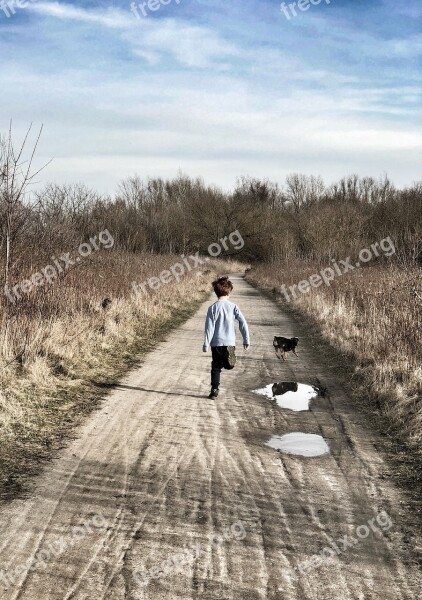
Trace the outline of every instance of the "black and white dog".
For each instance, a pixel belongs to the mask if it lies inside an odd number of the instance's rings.
[[[286,353],[291,351],[297,356],[296,350],[299,340],[300,339],[296,337],[288,339],[290,338],[274,336],[273,345],[275,349],[276,355],[280,360],[286,360]]]

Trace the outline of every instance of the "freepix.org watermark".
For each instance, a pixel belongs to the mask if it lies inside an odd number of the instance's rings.
[[[3,11],[4,15],[8,18],[16,14],[17,10],[26,8],[32,3],[36,2],[38,0],[0,0],[0,10]]]
[[[396,252],[394,244],[389,236],[379,242],[372,244],[370,248],[362,249],[359,253],[359,259],[357,263],[352,264],[352,258],[348,256],[345,260],[337,261],[332,259],[332,266],[323,269],[318,273],[313,274],[309,278],[291,286],[282,285],[280,291],[284,296],[288,303],[293,299],[297,299],[299,293],[304,294],[310,292],[312,288],[317,288],[324,284],[330,287],[331,283],[334,279],[361,267],[361,265],[369,262],[375,257],[379,257],[381,252],[385,257],[391,257]]]
[[[288,4],[283,1],[280,6],[280,10],[284,13],[285,17],[289,20],[293,17],[298,16],[298,10],[301,12],[307,12],[312,6],[316,6],[324,3],[327,5],[331,4],[331,0],[300,0],[297,2],[293,2]]]
[[[71,548],[96,531],[107,529],[109,525],[107,521],[103,515],[100,513],[87,520],[80,526],[75,526],[71,528],[70,536],[61,536],[49,543],[42,549],[37,552],[34,557],[12,569],[5,571],[0,569],[0,584],[7,589],[17,584],[18,580],[30,572],[46,569],[48,563],[54,558],[60,557],[67,549]]]
[[[188,545],[181,551],[170,556],[165,560],[160,563],[149,568],[143,567],[134,572],[134,578],[137,584],[142,587],[148,586],[151,580],[155,580],[163,578],[172,574],[181,574],[192,567],[196,561],[200,559],[201,555],[206,554],[209,545],[215,548],[227,542],[242,541],[246,538],[246,530],[242,521],[238,521],[231,526],[226,528],[222,533],[210,536],[209,544],[205,545],[201,545],[198,541],[190,545]]]
[[[393,523],[386,511],[382,511],[373,518],[368,520],[366,524],[356,527],[355,531],[355,535],[346,535],[336,541],[329,537],[329,545],[323,548],[319,553],[312,556],[307,560],[302,562],[297,566],[297,570],[302,573],[306,573],[323,565],[328,561],[339,555],[340,555],[355,547],[372,533],[381,535],[392,527]]]
[[[132,2],[130,6],[130,10],[137,19],[147,18],[150,14],[160,10],[162,6],[166,6],[172,3],[179,5],[181,2],[181,0],[150,0],[139,3]]]
[[[150,278],[142,283],[132,282],[132,289],[135,294],[148,294],[150,290],[156,291],[163,285],[174,281],[178,282],[189,272],[209,262],[210,258],[216,258],[220,256],[223,251],[227,251],[231,249],[240,250],[244,247],[245,243],[239,231],[236,230],[218,241],[209,245],[208,250],[209,257],[201,258],[199,251],[194,255],[187,256],[181,254],[181,262],[176,263],[168,269],[162,271],[158,276]]]
[[[4,289],[4,294],[12,304],[21,299],[23,294],[29,294],[36,287],[40,287],[46,284],[52,284],[58,277],[66,272],[71,267],[90,255],[101,248],[109,249],[114,246],[114,239],[106,228],[97,235],[89,239],[89,243],[82,243],[78,249],[78,255],[72,259],[71,253],[65,253],[57,258],[54,256],[50,258],[53,264],[49,264],[38,272],[32,274],[31,278],[23,281],[11,287],[6,285]]]

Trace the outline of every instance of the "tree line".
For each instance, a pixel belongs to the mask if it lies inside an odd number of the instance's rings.
[[[59,250],[70,250],[96,233],[108,228],[115,241],[115,248],[134,253],[188,254],[198,252],[205,253],[209,245],[238,229],[246,243],[240,257],[245,261],[273,262],[295,260],[323,262],[346,257],[388,236],[394,240],[397,252],[396,259],[408,265],[422,263],[422,182],[417,182],[403,189],[397,189],[386,176],[380,179],[351,175],[327,187],[321,177],[298,174],[288,175],[282,184],[246,176],[239,178],[232,192],[226,192],[216,186],[206,184],[200,179],[180,174],[173,179],[130,177],[121,182],[114,196],[104,196],[82,184],[72,185],[49,184],[32,192],[33,174],[30,161],[22,159],[23,148],[15,149],[9,136],[0,140],[0,251],[3,281],[16,278],[22,270],[41,262]],[[232,249],[227,253],[236,254],[237,250]]]

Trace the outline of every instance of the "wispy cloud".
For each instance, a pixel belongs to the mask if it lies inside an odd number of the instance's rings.
[[[27,6],[27,9],[38,14],[63,20],[70,20],[95,24],[114,29],[126,29],[134,26],[134,21],[129,12],[125,12],[119,9],[109,7],[107,8],[87,9],[64,3],[54,2],[36,2]]]
[[[138,19],[129,11],[116,8],[102,8],[88,9],[57,2],[40,2],[29,6],[32,11],[44,16],[64,20],[77,21],[122,31],[122,36],[132,48],[135,55],[147,60],[152,64],[156,64],[163,56],[171,56],[181,64],[191,67],[210,67],[217,61],[223,61],[224,68],[224,59],[239,56],[240,52],[235,45],[225,40],[210,28],[191,24],[181,19]]]
[[[234,44],[226,41],[214,32],[206,27],[195,26],[185,22],[167,19],[163,21],[151,22],[140,37],[137,32],[132,32],[125,37],[131,44],[135,53],[143,58],[146,57],[155,64],[162,56],[171,56],[180,63],[189,67],[211,67],[216,63],[220,63],[220,68],[224,68],[226,61],[241,54]]]

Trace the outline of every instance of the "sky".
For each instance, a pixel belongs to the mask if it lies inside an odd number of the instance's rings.
[[[422,73],[422,7],[419,0],[324,0],[302,1],[304,10],[271,0],[150,0],[150,4],[123,0],[52,1],[24,0],[20,8],[11,0],[1,0],[0,15],[0,133],[7,132],[11,118],[17,143],[30,123],[44,127],[36,161],[40,165],[52,158],[51,164],[38,176],[37,184],[81,182],[101,192],[113,194],[120,180],[131,175],[173,177],[180,171],[230,190],[241,175],[265,178],[282,183],[289,172],[321,175],[327,185],[347,174],[378,177],[386,174],[400,187],[422,179],[421,91]]]

